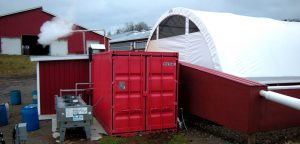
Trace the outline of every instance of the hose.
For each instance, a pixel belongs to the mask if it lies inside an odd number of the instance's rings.
[[[180,108],[182,121],[183,123],[184,128],[187,130],[188,130],[185,123],[183,113],[183,108]]]

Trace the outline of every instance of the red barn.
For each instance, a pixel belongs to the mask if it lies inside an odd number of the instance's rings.
[[[55,16],[48,12],[44,11],[42,7],[37,7],[39,8],[35,8],[21,11],[1,16],[0,17],[0,39],[1,43],[0,48],[0,54],[14,54],[19,55],[23,54],[30,55],[57,55],[76,54],[80,54],[85,53],[84,46],[84,42],[86,47],[93,43],[98,43],[102,44],[105,42],[107,48],[108,46],[108,38],[105,38],[104,42],[104,36],[97,33],[89,31],[84,33],[82,32],[77,32],[67,37],[61,39],[45,47],[37,43],[38,37],[39,32],[40,34],[40,28],[44,22],[52,20]],[[86,30],[86,29],[78,25],[74,25],[75,30]]]

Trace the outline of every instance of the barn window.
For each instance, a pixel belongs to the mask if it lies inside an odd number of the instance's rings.
[[[167,18],[163,21],[160,23],[159,28],[159,39],[164,38],[165,38],[173,36],[181,35],[185,34],[185,17],[177,15],[173,16],[171,16]]]
[[[195,26],[195,22],[194,24],[190,19],[189,22],[189,33],[199,32],[200,31],[196,25]]]

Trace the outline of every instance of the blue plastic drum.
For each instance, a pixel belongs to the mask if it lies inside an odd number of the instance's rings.
[[[7,112],[5,104],[3,103],[4,104],[0,104],[0,126],[4,126],[8,124]]]
[[[39,129],[39,124],[38,113],[37,106],[33,104],[31,105],[29,105],[22,107],[21,112],[21,118],[23,123],[27,123],[27,131],[33,131]]]
[[[37,97],[37,90],[33,90],[32,92],[33,102],[31,103],[36,104],[37,104],[37,100],[38,102]]]
[[[17,105],[21,104],[21,91],[19,90],[14,90],[10,91],[10,103],[13,105]]]

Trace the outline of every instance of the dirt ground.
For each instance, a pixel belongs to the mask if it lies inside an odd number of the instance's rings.
[[[0,131],[3,132],[5,141],[7,144],[12,143],[12,129],[16,123],[19,123],[21,119],[20,111],[22,106],[27,105],[32,103],[32,92],[36,87],[36,79],[34,75],[30,77],[8,78],[0,78],[0,103],[5,102],[9,102],[9,91],[17,89],[21,90],[22,96],[22,105],[10,105],[9,111],[10,117],[9,115],[8,125],[0,127]],[[181,131],[182,134],[188,139],[188,143],[195,144],[199,144],[203,143],[208,144],[221,144],[242,143],[246,143],[247,135],[238,133],[214,124],[210,122],[200,119],[196,121],[187,121],[188,131]],[[276,143],[281,144],[289,144],[300,143],[300,127],[296,128],[293,128],[270,132],[258,133],[256,142],[262,144],[271,144]],[[28,139],[27,144],[50,144],[55,142],[51,135],[51,120],[44,120],[39,122],[40,129],[28,133]],[[70,143],[74,144],[81,143],[99,143],[95,141],[93,142],[81,139],[76,136],[76,140],[71,136],[66,138],[66,143]],[[154,143],[159,143],[159,141],[155,142],[151,141]]]

